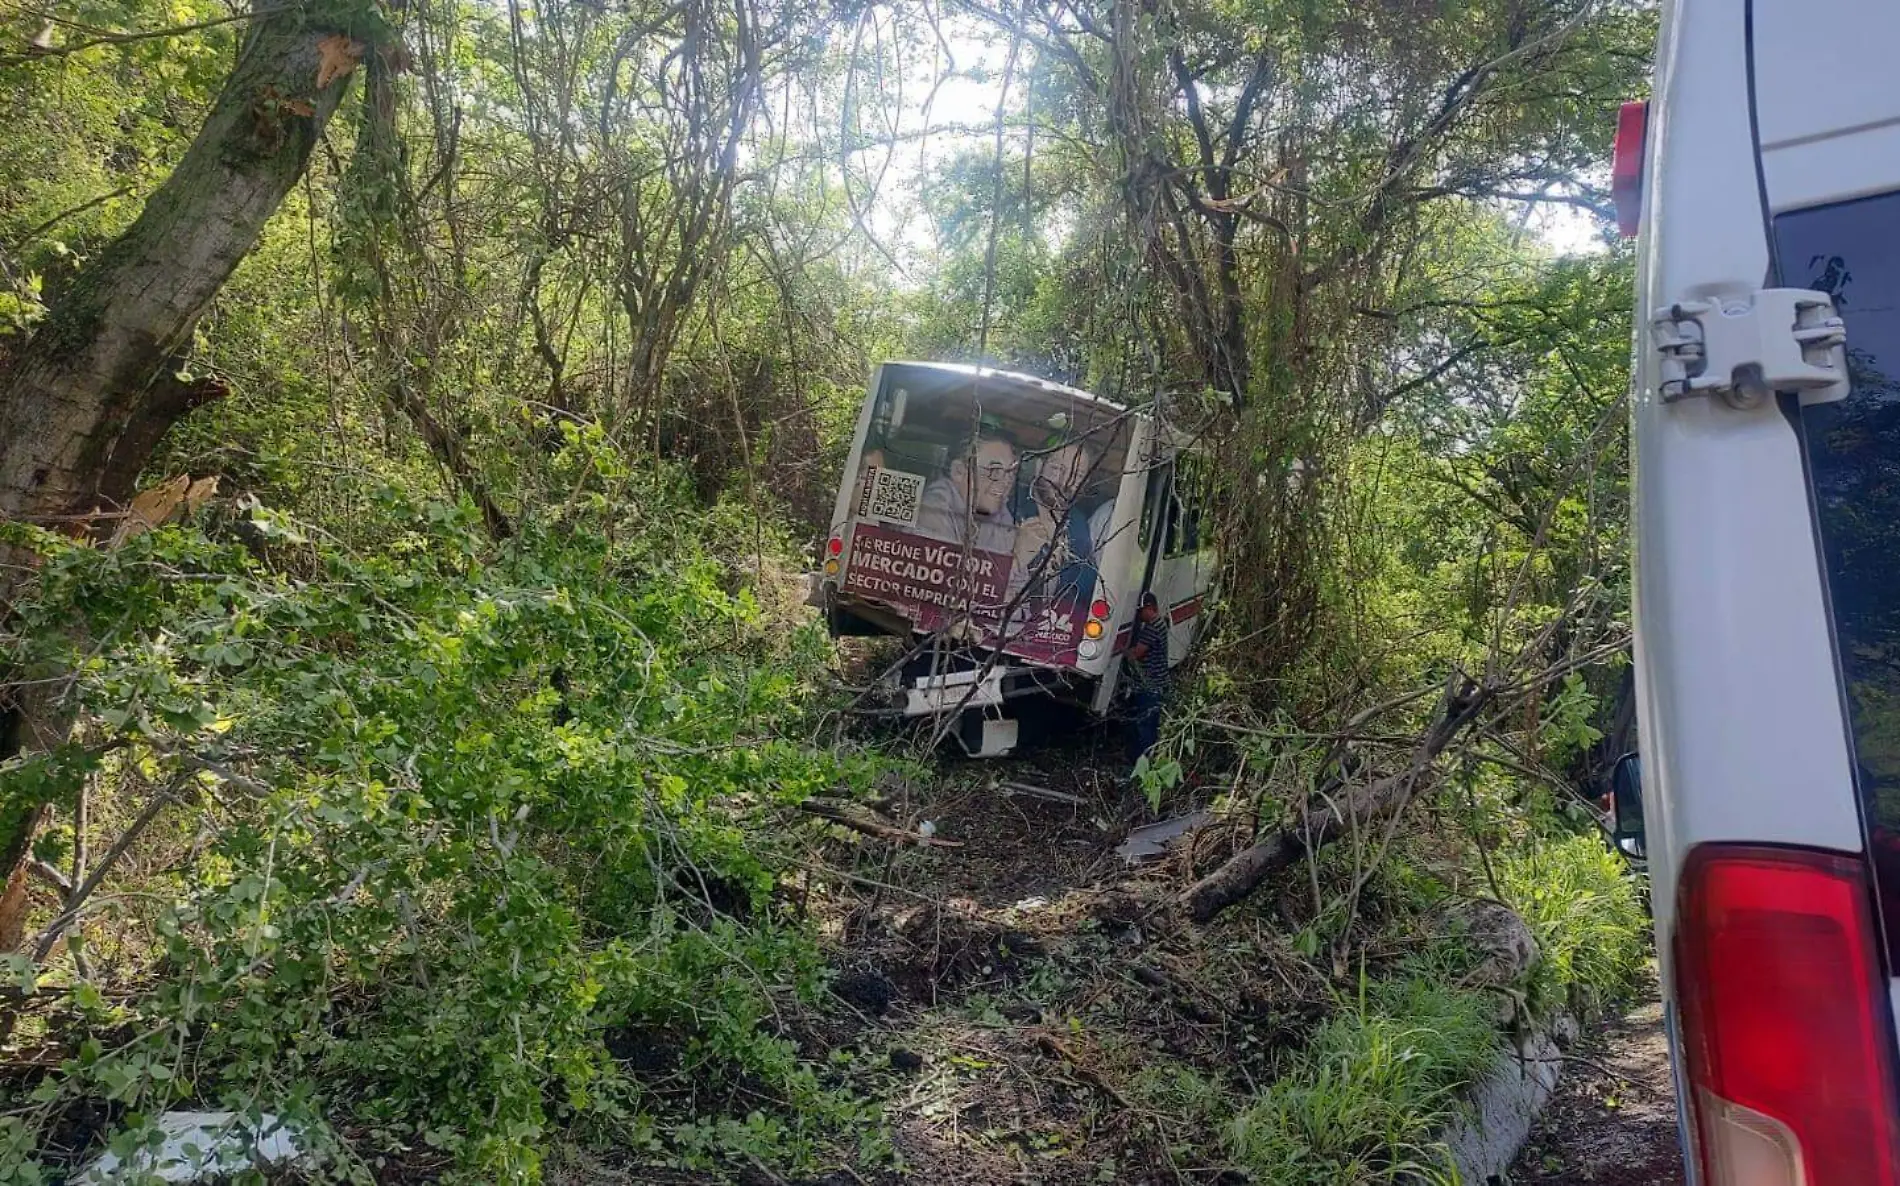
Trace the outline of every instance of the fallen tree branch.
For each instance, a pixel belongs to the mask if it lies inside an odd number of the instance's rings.
[[[166,746],[153,746],[158,752],[172,758],[188,769],[210,773],[223,782],[254,798],[266,798],[272,794],[272,788],[233,769],[224,763]]]
[[[41,859],[31,858],[25,868],[55,890],[63,897],[70,894],[73,888],[71,881],[57,869]]]
[[[87,900],[131,846],[167,805],[178,802],[178,785],[158,791],[81,884],[66,896],[63,910],[41,933],[35,944],[32,958],[35,963],[44,963],[59,939],[79,917]]]
[[[1436,760],[1497,697],[1501,688],[1492,683],[1479,684],[1458,670],[1446,684],[1438,715],[1416,744],[1405,768],[1358,788],[1345,789],[1336,779],[1302,802],[1294,817],[1268,837],[1240,852],[1184,892],[1179,900],[1191,919],[1204,924],[1251,893],[1262,882],[1359,825],[1397,815],[1434,775]]]
[[[1078,806],[1084,805],[1086,800],[1081,796],[1036,785],[1006,781],[999,784],[999,788],[1007,795],[1026,797]]]
[[[868,836],[889,841],[938,848],[961,848],[962,842],[933,837],[850,809],[842,805],[820,800],[808,800],[798,805],[799,810]]]
[[[1210,1025],[1221,1021],[1225,1009],[1218,1012],[1205,1006],[1196,998],[1199,994],[1192,984],[1178,980],[1167,972],[1149,965],[1137,963],[1128,968],[1128,977],[1149,988],[1171,1005],[1184,1017],[1197,1024]]]
[[[1089,1066],[1071,1049],[1053,1034],[1045,1032],[1036,1036],[1036,1046],[1047,1056],[1068,1064],[1082,1082],[1107,1098],[1125,1112],[1133,1113],[1134,1109],[1126,1097],[1098,1072]]]

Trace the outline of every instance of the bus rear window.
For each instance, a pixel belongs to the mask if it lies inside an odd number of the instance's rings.
[[[1821,537],[1840,663],[1845,681],[1861,802],[1882,905],[1891,968],[1900,963],[1900,849],[1900,380],[1900,192],[1778,215],[1774,228],[1784,284],[1829,292],[1846,324],[1852,390],[1846,400],[1803,407],[1799,415]]]
[[[1032,483],[1043,467],[1081,456],[1085,462],[1082,478],[1089,491],[1112,496],[1123,474],[1127,437],[1126,412],[1107,404],[1064,397],[1061,393],[1028,388],[1003,380],[887,364],[864,444],[864,464],[902,470],[931,480],[945,475],[956,460],[1003,458],[1021,476],[1014,509],[1024,511]]]

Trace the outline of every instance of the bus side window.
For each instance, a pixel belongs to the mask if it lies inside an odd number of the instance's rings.
[[[1146,490],[1141,511],[1139,542],[1141,550],[1145,553],[1151,549],[1157,513],[1168,493],[1173,470],[1173,462],[1165,462],[1154,466],[1149,470]]]
[[[1168,524],[1163,556],[1173,557],[1192,553],[1200,550],[1200,526],[1204,485],[1201,459],[1184,456],[1176,462],[1177,479],[1173,484],[1168,509]]]

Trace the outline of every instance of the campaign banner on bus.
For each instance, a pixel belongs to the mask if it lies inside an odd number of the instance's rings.
[[[883,526],[860,522],[854,529],[842,590],[876,599],[910,614],[921,629],[935,629],[965,612],[978,619],[998,616],[1007,604],[1009,575],[1013,560],[1008,554],[974,549]]]
[[[974,549],[883,526],[860,522],[854,527],[842,592],[875,600],[906,614],[919,631],[937,631],[966,616],[980,631],[982,644],[1040,662],[1073,663],[1084,624],[1085,612],[1075,596],[1022,596],[1012,605],[1011,577],[1014,558],[1003,553]]]

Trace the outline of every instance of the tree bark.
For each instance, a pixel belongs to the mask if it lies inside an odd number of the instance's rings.
[[[300,7],[263,5],[231,74],[195,140],[172,174],[149,199],[135,223],[78,275],[67,294],[50,311],[0,383],[0,514],[25,519],[87,512],[110,472],[134,471],[150,456],[117,448],[126,427],[146,405],[159,370],[188,340],[197,321],[303,172],[311,150],[345,90],[341,78],[317,90],[321,42],[335,33],[307,27]]]
[[[0,519],[71,525],[106,501],[125,498],[171,423],[219,391],[170,379],[198,321],[302,173],[364,47],[333,26],[318,23],[304,7],[259,0],[236,62],[194,142],[130,228],[83,268],[0,379]],[[14,693],[0,707],[0,761],[63,741],[70,725],[54,695]],[[0,865],[10,884],[20,869],[45,802],[10,803],[0,815]],[[19,594],[32,558],[0,548],[0,615]],[[24,893],[0,893],[0,937],[17,936]]]

